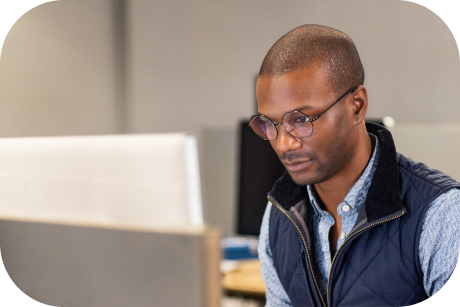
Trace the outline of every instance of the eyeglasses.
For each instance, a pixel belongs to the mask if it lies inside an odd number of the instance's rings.
[[[297,138],[305,138],[311,136],[313,131],[313,122],[320,118],[325,113],[346,96],[357,88],[351,88],[324,111],[319,115],[313,118],[310,117],[299,111],[286,112],[283,116],[281,124],[277,124],[267,117],[263,115],[255,115],[251,116],[249,125],[257,135],[266,140],[273,140],[277,137],[279,126],[282,124],[288,133]]]

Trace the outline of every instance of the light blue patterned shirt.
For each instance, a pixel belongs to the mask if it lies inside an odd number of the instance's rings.
[[[460,190],[453,189],[441,195],[431,203],[424,220],[419,245],[419,257],[422,270],[424,287],[427,294],[431,296],[435,293],[447,282],[455,267],[458,259],[460,248],[460,202]],[[371,135],[376,141],[374,152],[365,170],[339,206],[337,210],[342,219],[341,235],[337,243],[337,250],[343,243],[355,224],[358,214],[365,200],[376,169],[380,153],[379,145],[375,136]],[[315,198],[311,187],[307,186],[308,193],[313,207],[313,235],[316,253],[315,258],[320,270],[319,283],[320,291],[326,296],[328,277],[331,266],[331,256],[329,244],[329,230],[335,223],[333,217],[326,211],[321,209]],[[269,202],[264,215],[260,234],[258,251],[262,269],[262,273],[266,287],[267,307],[287,307],[292,306],[288,297],[278,278],[272,259],[268,238],[269,218],[272,206]]]

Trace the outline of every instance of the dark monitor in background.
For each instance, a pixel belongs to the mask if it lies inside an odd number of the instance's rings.
[[[285,168],[272,148],[269,141],[266,141],[257,136],[249,126],[249,121],[245,120],[240,123],[240,156],[239,187],[239,197],[237,221],[237,233],[243,235],[249,235],[258,236],[262,220],[263,214],[267,205],[267,194],[271,189],[274,183],[284,172]]]
[[[240,145],[239,178],[239,192],[237,222],[237,234],[246,235],[258,236],[259,234],[263,215],[268,202],[267,198],[267,194],[271,189],[276,180],[281,177],[285,170],[277,155],[272,148],[269,141],[265,141],[255,134],[249,126],[249,120],[245,120],[240,123],[239,131]],[[366,122],[372,122],[384,126],[384,119],[366,119]]]

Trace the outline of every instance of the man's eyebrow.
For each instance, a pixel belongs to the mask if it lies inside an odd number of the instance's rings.
[[[309,111],[317,109],[317,108],[313,107],[315,106],[309,105],[305,105],[298,108],[294,109],[293,109],[287,112],[291,112],[298,111],[304,113],[308,112]]]
[[[311,105],[305,105],[305,106],[298,108],[292,111],[299,111],[314,110],[315,108],[315,107]]]
[[[295,111],[299,111],[303,113],[310,111],[308,110],[313,110],[318,109],[311,105],[305,105],[288,111],[286,113],[294,112]],[[272,117],[268,116],[265,114],[258,112],[257,113],[258,115],[262,115],[272,120],[273,120]]]

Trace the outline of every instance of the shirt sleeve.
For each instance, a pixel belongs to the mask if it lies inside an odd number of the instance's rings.
[[[290,300],[285,291],[279,279],[273,264],[272,256],[269,244],[269,218],[272,205],[269,202],[268,204],[263,217],[259,239],[258,254],[261,265],[261,270],[266,289],[266,307],[292,307]]]
[[[422,229],[419,246],[419,257],[423,275],[423,280],[424,288],[428,296],[434,295],[448,280],[452,274],[457,263],[460,250],[460,190],[456,189],[452,189],[444,193],[434,200],[427,211],[423,224]]]

